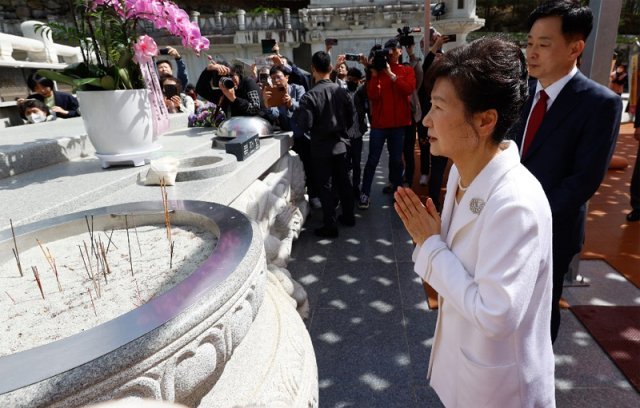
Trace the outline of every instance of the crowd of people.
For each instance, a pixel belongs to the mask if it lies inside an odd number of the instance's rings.
[[[310,77],[274,49],[270,65],[248,72],[223,60],[210,60],[195,86],[189,85],[180,55],[171,48],[166,53],[177,61],[177,77],[167,60],[157,64],[168,111],[198,113],[201,108],[223,117],[258,116],[293,134],[293,149],[303,161],[310,202],[323,213],[323,225],[313,232],[321,237],[338,237],[340,224],[348,227],[356,224],[355,209],[366,210],[371,204],[372,183],[385,143],[388,151],[389,180],[383,191],[389,193],[396,211],[415,244],[414,272],[438,292],[439,315],[428,372],[432,385],[446,406],[555,406],[553,344],[558,334],[563,281],[573,257],[582,249],[587,204],[605,176],[619,133],[622,106],[619,88],[609,89],[583,76],[577,66],[593,26],[592,10],[573,0],[547,0],[529,15],[526,54],[516,45],[498,37],[482,38],[444,53],[441,48],[449,39],[432,29],[419,44],[425,59],[417,58],[414,43],[401,35],[373,48],[366,54],[330,56],[331,46],[312,55]],[[49,79],[34,78],[28,85],[34,93],[23,103],[24,117],[33,123],[79,115],[76,98],[54,90]],[[423,204],[414,191],[414,151],[417,138],[420,148],[419,185],[428,185],[428,200]],[[630,221],[640,220],[639,176],[637,162],[632,183],[632,212],[626,217]],[[365,165],[361,168],[364,133],[369,132],[369,147]],[[612,71],[612,83],[619,84],[627,71],[621,68]],[[448,161],[452,162],[443,201],[440,196]],[[640,140],[640,121],[636,115],[635,137]]]

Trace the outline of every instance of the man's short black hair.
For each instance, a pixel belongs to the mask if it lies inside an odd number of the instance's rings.
[[[541,4],[529,15],[527,23],[528,31],[530,31],[535,22],[539,19],[548,17],[559,16],[562,20],[562,32],[566,40],[573,40],[580,39],[586,41],[593,27],[593,15],[591,9],[586,6],[582,6],[578,0],[548,0]]]
[[[358,79],[362,79],[363,78],[363,74],[361,70],[359,68],[355,67],[350,67],[352,68],[349,68],[347,73],[347,77],[353,77]]]
[[[288,68],[281,64],[272,66],[269,72],[270,76],[280,72],[285,76],[289,76],[290,75],[290,71]]]
[[[165,59],[160,59],[162,60],[157,60],[156,62],[156,66],[158,66],[162,64],[166,64],[165,63],[171,66],[171,64],[169,60]]]
[[[324,51],[319,51],[314,53],[312,57],[312,65],[315,70],[320,73],[329,73],[331,70],[331,56]]]

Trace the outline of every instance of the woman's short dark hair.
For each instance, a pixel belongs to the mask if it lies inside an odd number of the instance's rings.
[[[483,37],[468,44],[457,47],[444,54],[442,58],[434,67],[432,80],[435,82],[437,78],[447,78],[452,82],[464,106],[467,117],[479,112],[495,109],[498,114],[497,122],[492,138],[497,143],[501,142],[509,129],[518,118],[522,107],[528,95],[528,77],[525,56],[517,45],[499,37]]]
[[[54,82],[50,79],[46,78],[34,73],[29,76],[27,80],[27,84],[29,88],[31,91],[35,91],[35,89],[36,85],[40,85],[44,87],[48,87],[52,89],[54,89]]]
[[[43,102],[39,100],[35,99],[27,99],[20,103],[18,106],[20,116],[24,119],[26,119],[26,111],[32,108],[36,108],[44,112],[46,116],[52,115],[48,106]]]
[[[562,22],[562,32],[566,40],[582,39],[586,41],[593,27],[593,15],[591,9],[586,6],[582,6],[578,0],[548,0],[534,9],[529,16],[527,22],[528,31],[530,31],[533,25],[538,19],[557,16],[561,18]]]

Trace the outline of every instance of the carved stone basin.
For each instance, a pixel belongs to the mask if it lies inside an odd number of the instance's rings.
[[[237,166],[237,159],[232,155],[224,153],[214,155],[199,156],[181,159],[178,166],[178,171],[176,178],[176,182],[195,180],[220,176],[235,170]]]
[[[168,290],[129,312],[78,334],[31,349],[0,357],[0,407],[75,407],[106,400],[134,396],[176,402],[195,407],[213,387],[224,371],[226,363],[249,330],[263,301],[266,285],[266,265],[263,245],[259,230],[245,215],[231,208],[208,202],[192,201],[170,201],[169,206],[173,211],[170,216],[172,225],[196,225],[216,233],[218,240],[217,246],[205,261],[189,276]],[[94,230],[103,231],[124,226],[126,215],[135,215],[138,225],[163,224],[165,216],[161,202],[139,202],[99,208],[49,219],[15,228],[18,248],[26,248],[35,237],[45,242],[86,231],[85,216],[93,216]],[[13,241],[11,230],[0,233],[0,257],[12,256]]]

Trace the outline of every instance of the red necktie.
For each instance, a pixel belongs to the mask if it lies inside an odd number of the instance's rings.
[[[546,103],[549,97],[544,90],[540,90],[539,99],[533,109],[531,113],[526,131],[524,142],[524,146],[522,150],[522,156],[525,156],[534,138],[536,133],[540,126],[546,112]]]

